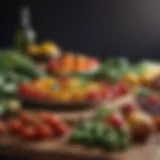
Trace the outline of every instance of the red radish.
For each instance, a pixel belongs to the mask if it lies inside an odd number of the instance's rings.
[[[127,115],[134,111],[135,110],[135,106],[133,104],[127,103],[128,104],[124,104],[121,109],[122,109],[122,113],[125,115]]]
[[[105,119],[105,122],[111,125],[112,127],[117,128],[121,128],[123,126],[124,122],[121,116],[117,114],[113,114],[111,115]]]

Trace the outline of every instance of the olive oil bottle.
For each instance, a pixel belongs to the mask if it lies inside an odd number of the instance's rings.
[[[32,28],[31,21],[31,17],[30,8],[28,7],[22,7],[20,10],[20,23],[18,29],[16,31],[14,39],[14,44],[16,49],[20,51],[25,52],[26,47],[30,44],[35,43],[36,39],[36,31]]]

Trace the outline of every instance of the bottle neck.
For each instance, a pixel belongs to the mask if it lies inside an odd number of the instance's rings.
[[[22,8],[22,10],[20,12],[20,17],[21,27],[26,29],[31,28],[31,22],[30,11],[28,7],[26,7]]]

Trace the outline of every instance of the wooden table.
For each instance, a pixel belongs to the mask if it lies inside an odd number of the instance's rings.
[[[4,137],[4,138],[0,140],[0,155],[22,156],[29,158],[32,160],[51,160],[55,159],[60,160],[66,159],[64,160],[76,160],[74,159],[81,160],[79,159],[88,160],[159,160],[160,156],[159,152],[160,150],[160,136],[154,136],[145,144],[141,144],[134,145],[126,151],[124,152],[118,152],[110,153],[104,150],[87,148],[82,146],[76,145],[72,145],[67,142],[67,138],[66,138],[51,140],[43,142],[28,142],[30,143],[20,141],[20,139],[18,139],[11,137]]]
[[[110,153],[104,150],[94,148],[94,149],[84,147],[84,146],[77,145],[73,145],[69,144],[68,140],[68,136],[60,139],[54,139],[42,142],[28,142],[28,143],[14,137],[4,137],[0,139],[0,155],[23,156],[32,160],[67,160],[82,160],[80,159],[87,160],[160,160],[160,135],[155,135],[151,137],[151,138],[146,144],[140,145],[141,144],[134,145],[124,152],[118,152]],[[81,120],[82,119],[86,119],[93,115],[95,111],[90,110],[92,111],[78,112],[71,112],[66,114],[65,112],[60,113],[56,113],[58,117],[66,120],[77,121],[77,119]],[[110,105],[112,107],[117,104],[119,103],[123,103],[127,101],[132,101],[133,97],[129,96],[128,97],[122,98],[121,99],[116,101]]]

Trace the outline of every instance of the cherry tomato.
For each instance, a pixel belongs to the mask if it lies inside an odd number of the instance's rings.
[[[56,135],[61,136],[66,134],[67,132],[68,134],[69,127],[64,123],[57,119],[53,117],[52,117],[48,123],[52,128],[54,131]]]
[[[24,84],[20,84],[17,90],[18,94],[21,96],[29,98],[31,97],[31,92],[32,94],[33,89],[31,85],[26,83],[22,83]]]
[[[150,104],[156,104],[158,101],[157,97],[151,95],[150,97],[149,95],[147,99]]]
[[[20,132],[22,128],[22,124],[20,120],[16,119],[9,121],[8,126],[10,132],[15,133],[19,133]]]
[[[46,124],[40,124],[36,126],[36,130],[38,138],[39,139],[43,139],[47,138],[52,137],[53,133],[53,131],[51,127],[52,126],[50,126]]]
[[[48,63],[47,68],[47,70],[51,72],[52,71],[57,71],[55,70],[59,69],[60,65],[59,60],[52,60]]]
[[[41,111],[38,115],[38,116],[40,119],[41,120],[44,122],[50,122],[50,119],[52,119],[53,115],[52,113],[42,112]]]
[[[33,126],[26,126],[21,130],[21,134],[22,138],[26,139],[27,140],[33,140],[37,138],[36,135],[37,137],[36,132],[36,128]]]
[[[4,134],[6,130],[6,126],[4,122],[0,122],[0,135]]]
[[[117,128],[121,128],[123,125],[123,121],[124,123],[123,119],[118,115],[115,114],[111,115],[108,117],[107,117],[105,121],[111,125],[112,127]]]
[[[34,116],[30,114],[24,111],[25,112],[20,112],[18,116],[18,118],[23,122],[21,123],[29,124],[33,124],[34,122],[33,117]]]
[[[127,93],[128,93],[128,89],[127,86],[123,85],[125,84],[122,84],[118,85],[118,86],[117,90],[119,94],[119,95],[123,95]]]

